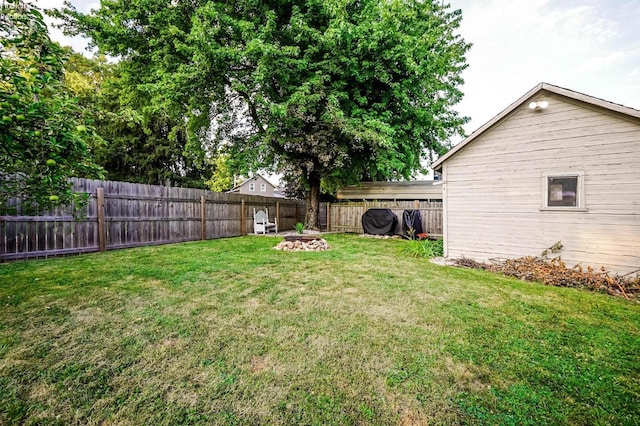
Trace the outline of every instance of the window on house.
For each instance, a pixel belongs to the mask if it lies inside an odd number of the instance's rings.
[[[577,196],[578,176],[566,176],[564,177],[547,177],[548,187],[548,200],[547,205],[550,207],[577,207]]]
[[[255,183],[250,183],[249,186],[249,191],[255,191]]]
[[[265,183],[261,183],[260,187],[260,191],[265,192],[266,192],[266,185]]]
[[[584,173],[563,174],[549,174],[544,177],[544,199],[543,208],[554,209],[570,209],[568,210],[584,209],[585,205],[584,200]]]

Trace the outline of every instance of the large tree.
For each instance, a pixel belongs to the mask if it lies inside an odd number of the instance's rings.
[[[189,141],[202,141],[212,119],[217,139],[228,145],[236,163],[251,169],[261,167],[285,173],[286,178],[307,189],[307,226],[316,227],[321,183],[331,186],[367,179],[406,179],[421,168],[421,161],[446,151],[448,138],[461,131],[464,120],[452,109],[462,96],[459,89],[468,45],[456,34],[462,14],[435,0],[322,0],[288,1],[278,0],[200,1],[138,0],[134,1],[104,0],[100,9],[87,16],[70,9],[65,12],[75,30],[90,36],[101,49],[152,70],[143,74],[151,77],[140,84],[158,106],[181,113],[189,122]]]
[[[0,211],[27,214],[61,205],[77,204],[79,194],[74,193],[68,178],[72,176],[100,176],[100,170],[92,161],[89,146],[95,135],[85,123],[86,112],[65,86],[63,64],[66,54],[62,48],[50,40],[47,28],[38,9],[27,2],[13,0],[0,3]],[[18,209],[12,209],[7,203],[10,198],[20,198],[22,202]]]

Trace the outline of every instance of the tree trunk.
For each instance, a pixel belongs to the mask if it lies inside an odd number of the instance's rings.
[[[320,202],[320,192],[321,178],[319,174],[315,173],[311,173],[308,181],[310,188],[306,195],[306,210],[305,227],[308,229],[319,230],[319,225],[318,218]]]

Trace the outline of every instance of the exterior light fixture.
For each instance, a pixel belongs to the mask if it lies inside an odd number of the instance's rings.
[[[544,109],[548,107],[548,102],[543,100],[541,101],[536,101],[532,102],[529,104],[529,108],[533,110],[539,110]]]

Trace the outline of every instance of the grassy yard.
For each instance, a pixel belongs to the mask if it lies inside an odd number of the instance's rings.
[[[280,240],[262,237],[247,237],[125,250],[74,257],[0,265],[0,424],[426,424],[640,424],[640,304],[604,295],[526,283],[480,271],[441,267],[399,253],[405,241],[367,239],[356,236],[332,235],[327,238],[333,249],[324,253],[280,252],[270,249]]]

